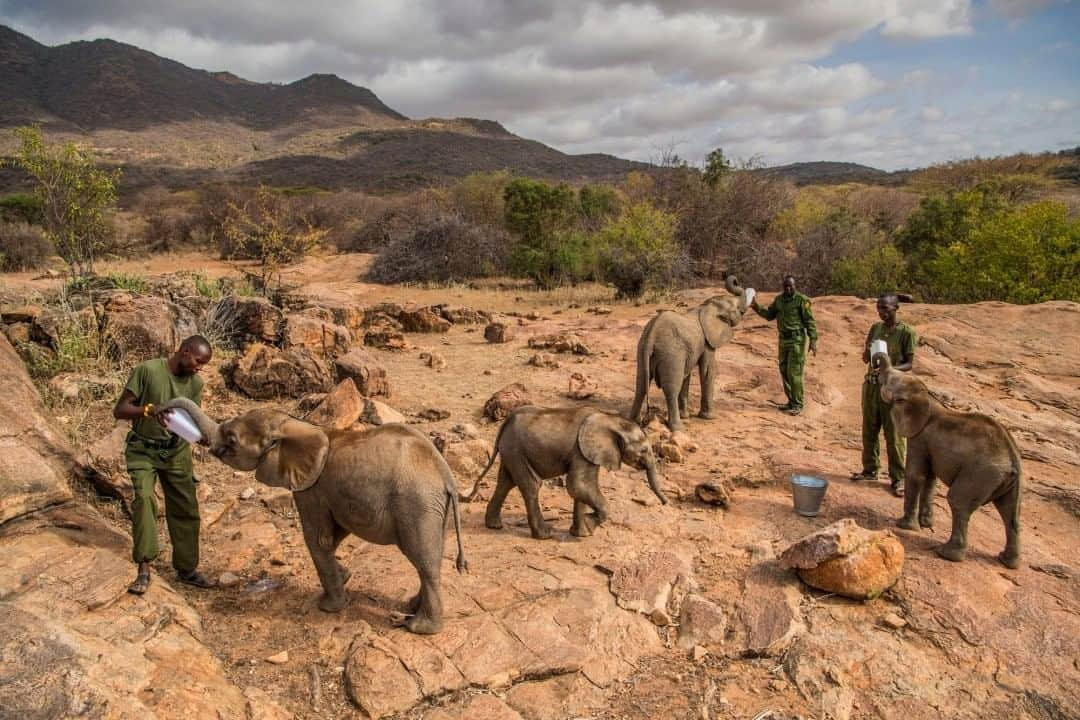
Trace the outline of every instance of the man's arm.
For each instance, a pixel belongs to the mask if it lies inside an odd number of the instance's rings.
[[[915,347],[917,343],[915,334],[913,330],[908,329],[903,335],[901,341],[901,362],[897,364],[896,369],[902,371],[908,371],[912,370],[915,351]]]
[[[773,320],[777,317],[778,311],[775,298],[768,308],[763,309],[757,302],[756,297],[752,302],[751,307],[757,315],[769,321]]]
[[[113,417],[119,420],[135,420],[144,416],[144,409],[133,392],[126,387],[113,409]]]
[[[864,350],[862,356],[864,364],[869,364],[870,360],[870,346],[873,333],[873,324],[868,332],[866,338],[864,342]]]
[[[818,336],[815,319],[812,312],[810,300],[806,299],[802,305],[801,310],[801,319],[810,341],[810,351],[816,355]]]

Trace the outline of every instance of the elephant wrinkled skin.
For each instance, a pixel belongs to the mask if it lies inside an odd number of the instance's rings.
[[[637,374],[634,400],[629,417],[636,422],[641,420],[642,405],[647,403],[649,387],[654,380],[664,393],[668,411],[668,426],[673,432],[683,428],[682,419],[689,416],[687,404],[691,374],[696,366],[699,372],[701,388],[701,418],[712,418],[711,407],[714,373],[714,351],[732,338],[734,328],[748,310],[745,292],[734,276],[727,276],[725,286],[730,295],[717,295],[709,298],[698,307],[686,313],[663,311],[650,320],[643,330],[636,352]]]
[[[574,501],[571,533],[578,537],[590,536],[594,528],[608,517],[607,504],[600,491],[598,482],[599,466],[615,471],[623,461],[636,468],[645,470],[650,487],[663,504],[668,502],[657,480],[656,461],[647,437],[638,425],[617,415],[590,408],[543,408],[535,406],[524,406],[514,410],[499,429],[492,458],[477,480],[470,495],[461,499],[467,503],[476,495],[480,481],[492,466],[497,456],[502,455],[497,484],[486,510],[485,523],[489,529],[502,529],[501,508],[510,490],[516,485],[524,498],[532,537],[539,539],[551,538],[551,530],[543,517],[539,502],[539,491],[543,480],[566,474],[566,489]],[[594,509],[591,517],[586,515],[586,507]]]
[[[1022,469],[1019,451],[1007,430],[995,420],[982,414],[958,412],[947,409],[931,395],[923,382],[907,373],[893,369],[886,354],[874,356],[882,399],[892,405],[891,414],[899,433],[908,439],[905,479],[904,516],[898,523],[899,527],[911,530],[932,527],[934,490],[938,478],[949,488],[947,499],[952,513],[952,532],[949,540],[935,550],[939,555],[951,561],[961,561],[966,554],[968,522],[972,513],[992,501],[1004,522],[1007,546],[997,558],[1009,568],[1019,567],[1020,545],[1020,501]]]
[[[255,471],[256,479],[263,484],[291,489],[301,522],[304,538],[325,592],[318,606],[329,613],[340,610],[347,602],[344,586],[348,571],[338,563],[333,553],[341,541],[350,533],[375,544],[396,544],[420,575],[420,591],[409,605],[410,617],[402,624],[413,633],[436,633],[442,628],[441,569],[446,520],[452,512],[458,543],[457,568],[460,573],[466,569],[461,537],[456,484],[449,466],[428,438],[416,430],[400,424],[386,424],[367,431],[327,431],[273,409],[256,409],[218,425],[189,400],[175,399],[162,407],[184,409],[196,421],[212,452],[221,461],[238,470]]]

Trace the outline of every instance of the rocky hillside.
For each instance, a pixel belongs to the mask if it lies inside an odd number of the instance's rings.
[[[1070,349],[1080,344],[1080,306],[1062,302],[1023,307],[992,303],[964,306],[905,305],[900,312],[920,332],[915,371],[948,406],[990,414],[1010,428],[1025,458],[1022,567],[1009,571],[994,559],[1005,539],[992,507],[973,515],[968,560],[954,565],[931,552],[948,535],[949,511],[939,486],[937,527],[919,533],[894,528],[902,504],[883,483],[853,484],[846,477],[859,463],[860,341],[875,318],[872,302],[844,296],[815,299],[822,340],[807,369],[807,413],[794,419],[770,405],[782,395],[775,366],[775,327],[749,315],[718,354],[715,420],[690,419],[682,436],[650,424],[670,505],[659,506],[639,472],[627,467],[600,475],[612,517],[585,539],[568,534],[573,504],[558,482],[544,485],[540,502],[556,537],[546,542],[531,539],[519,493],[511,493],[499,532],[483,525],[492,476],[480,486],[481,501],[461,506],[468,575],[453,572],[451,544],[442,575],[448,624],[440,635],[419,638],[391,625],[391,616],[416,589],[416,575],[397,550],[346,538],[337,555],[351,571],[349,606],[336,616],[316,609],[319,588],[290,496],[204,456],[197,461],[204,528],[203,568],[229,585],[212,593],[170,588],[167,555],[155,564],[154,594],[138,600],[122,592],[128,576],[123,502],[94,501],[101,515],[69,497],[87,498],[86,486],[57,463],[37,502],[25,504],[26,481],[13,467],[0,466],[0,493],[15,510],[2,516],[0,551],[15,561],[0,572],[0,646],[18,684],[0,683],[0,707],[57,707],[75,697],[88,716],[151,712],[162,718],[204,712],[211,697],[221,716],[469,718],[879,718],[893,720],[1070,718],[1080,706],[1080,574],[1075,557],[1080,509],[1080,366]],[[170,301],[115,291],[98,294],[112,352],[129,359],[158,351],[190,327],[228,318],[249,351],[219,354],[207,372],[206,406],[218,418],[269,402],[335,427],[404,419],[440,443],[462,487],[468,488],[487,459],[498,426],[485,420],[485,400],[513,382],[524,386],[504,395],[553,406],[583,404],[624,412],[633,394],[633,348],[643,325],[659,307],[614,303],[606,290],[586,286],[546,293],[494,289],[387,287],[356,282],[370,258],[352,255],[310,260],[288,271],[280,307],[249,298],[218,310],[181,275],[154,278],[149,287]],[[93,381],[78,374],[48,383],[53,410],[46,415],[9,350],[6,371],[26,388],[0,408],[4,441],[38,466],[41,441],[26,428],[60,426],[90,449],[91,463],[115,480],[100,487],[125,496],[118,455],[122,434],[107,416],[114,392],[82,393]],[[845,518],[875,532],[871,547],[887,548],[898,583],[871,600],[853,600],[803,584],[781,555],[793,541]],[[788,478],[797,471],[830,480],[822,512],[816,519],[794,515]],[[8,310],[8,334],[22,346],[46,342],[48,319]],[[143,270],[155,276],[187,266],[214,275],[231,272],[223,263],[180,255]],[[47,295],[54,280],[8,277],[7,302]],[[672,307],[695,305],[712,291],[686,292]],[[694,489],[705,481],[718,487],[707,505]],[[50,446],[72,453],[53,431]],[[500,332],[483,332],[490,318],[502,324]],[[699,405],[695,379],[689,405]]]
[[[123,191],[157,183],[179,189],[209,182],[237,182],[393,191],[429,186],[476,171],[508,169],[519,174],[569,181],[609,179],[646,166],[607,155],[567,155],[540,143],[514,136],[493,120],[471,119],[412,121],[386,105],[372,92],[333,75],[314,75],[286,84],[249,82],[230,73],[193,69],[133,46],[105,39],[50,47],[0,25],[0,128],[38,122],[52,138],[91,144],[104,162],[124,168]],[[0,170],[0,191],[22,182],[16,172]],[[0,132],[0,155],[11,151],[14,141],[9,133]]]

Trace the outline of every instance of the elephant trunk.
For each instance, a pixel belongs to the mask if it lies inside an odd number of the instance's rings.
[[[655,458],[650,455],[646,460],[645,467],[648,483],[651,489],[663,505],[667,504],[668,500],[661,489],[659,483]]]
[[[745,294],[743,288],[735,275],[728,275],[725,279],[725,287],[730,294],[738,296]]]
[[[162,408],[175,408],[184,410],[196,424],[207,443],[212,447],[216,444],[217,433],[220,425],[212,419],[194,402],[186,398],[176,398],[166,403]]]

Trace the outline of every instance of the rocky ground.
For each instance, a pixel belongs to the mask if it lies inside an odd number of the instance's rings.
[[[1025,458],[1022,567],[1009,571],[994,560],[1005,540],[997,513],[985,507],[973,517],[968,561],[950,564],[931,552],[947,536],[949,513],[941,494],[937,528],[919,533],[893,529],[906,555],[900,582],[880,596],[865,602],[811,589],[777,559],[792,541],[846,517],[871,530],[892,529],[902,506],[885,484],[851,484],[846,477],[858,468],[861,337],[875,317],[872,301],[827,296],[813,301],[823,340],[807,368],[808,409],[796,419],[773,408],[782,395],[775,366],[775,329],[750,314],[719,354],[715,420],[690,419],[686,436],[664,441],[663,484],[673,502],[662,507],[631,468],[601,475],[612,519],[584,540],[569,535],[571,501],[555,482],[541,496],[556,536],[547,542],[530,539],[520,495],[510,495],[501,532],[484,529],[482,512],[494,478],[483,481],[479,501],[461,506],[468,575],[454,573],[449,542],[443,580],[448,621],[441,635],[419,638],[391,626],[389,615],[418,588],[415,573],[396,549],[346,539],[338,556],[351,570],[349,607],[334,616],[315,608],[319,590],[290,497],[203,456],[197,462],[203,513],[203,568],[230,585],[211,592],[174,584],[166,552],[158,562],[152,592],[140,599],[122,592],[131,575],[123,503],[99,498],[69,472],[97,442],[95,465],[108,465],[113,385],[93,396],[47,388],[47,410],[23,376],[19,396],[0,397],[5,484],[0,523],[0,664],[0,717],[232,717],[591,718],[1070,718],[1080,716],[1080,573],[1074,554],[1080,540],[1080,305],[903,306],[901,314],[921,334],[915,371],[950,406],[992,414],[1012,430]],[[286,275],[291,312],[315,304],[329,309],[318,332],[294,319],[291,346],[333,355],[367,340],[401,349],[364,348],[367,360],[385,369],[390,392],[376,397],[445,443],[463,490],[471,486],[498,428],[481,411],[490,395],[516,381],[536,403],[626,411],[633,396],[633,352],[640,329],[657,309],[699,303],[711,290],[696,290],[642,304],[614,303],[603,289],[588,287],[540,293],[516,287],[390,288],[356,282],[368,257],[314,258]],[[488,343],[481,323],[413,318],[427,333],[397,331],[391,322],[363,325],[347,308],[371,310],[381,303],[460,306],[489,313],[511,331],[508,342]],[[207,374],[206,408],[220,418],[266,402],[298,411],[297,399],[253,400],[228,389],[220,370],[236,363],[231,353],[219,353]],[[831,481],[821,515],[809,519],[794,514],[788,479],[797,470]],[[6,275],[1,289],[9,305],[48,291],[54,280]],[[230,271],[212,261],[188,256],[153,261],[151,276],[193,266],[215,275]],[[726,508],[704,504],[693,491],[703,481],[731,489]],[[554,347],[529,347],[530,338],[572,334]],[[5,349],[5,377],[20,373],[16,354]],[[359,401],[368,423],[388,410]],[[26,479],[19,468],[48,467],[42,478]],[[594,390],[586,401],[567,397],[572,387]],[[116,300],[117,316],[142,301]]]

